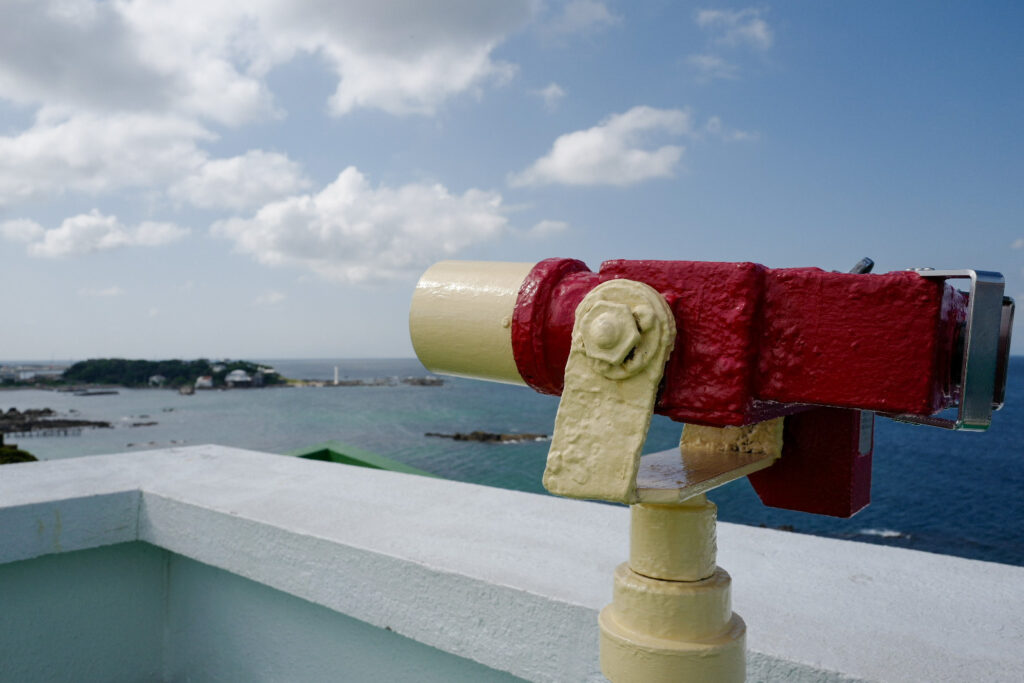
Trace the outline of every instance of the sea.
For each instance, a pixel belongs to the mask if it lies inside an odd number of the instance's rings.
[[[543,494],[541,480],[549,443],[545,440],[508,443],[468,442],[425,436],[429,432],[551,433],[559,399],[521,387],[445,376],[443,386],[416,385],[295,387],[200,391],[189,397],[167,389],[119,389],[117,394],[88,396],[46,390],[18,389],[0,391],[0,409],[51,408],[61,414],[113,423],[112,429],[85,429],[78,435],[10,439],[43,460],[211,443],[282,454],[329,440],[351,444],[452,480]],[[850,519],[838,519],[764,507],[745,478],[710,492],[724,521],[1024,566],[1024,381],[1024,356],[1011,358],[1005,407],[994,415],[992,427],[985,433],[958,432],[876,419],[872,504]],[[249,359],[274,366],[284,377],[332,381],[336,366],[342,379],[423,377],[430,374],[415,359],[363,360],[339,359]],[[677,447],[682,425],[655,415],[644,452],[654,452]]]

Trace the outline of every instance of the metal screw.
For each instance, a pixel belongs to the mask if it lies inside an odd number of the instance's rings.
[[[587,356],[614,365],[621,364],[638,343],[641,336],[632,312],[627,305],[608,301],[598,301],[590,310],[585,313],[581,321],[581,331],[583,338],[583,345]]]
[[[593,328],[591,332],[594,341],[599,348],[607,350],[614,348],[619,340],[622,331],[619,324],[613,318],[610,313],[605,313],[598,316],[596,320],[592,323]]]

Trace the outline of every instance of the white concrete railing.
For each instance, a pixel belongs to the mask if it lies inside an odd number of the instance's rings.
[[[4,466],[0,470],[0,680],[27,670],[42,641],[49,654],[36,673],[44,680],[67,648],[82,647],[84,630],[100,628],[94,615],[76,604],[88,586],[112,592],[96,602],[135,612],[101,627],[136,631],[137,648],[154,650],[143,663],[122,663],[121,671],[142,667],[135,678],[184,679],[183,660],[207,652],[209,665],[246,672],[247,680],[273,679],[272,672],[303,666],[308,681],[318,672],[327,680],[359,657],[416,658],[409,680],[455,680],[457,668],[465,680],[502,680],[501,671],[536,681],[598,681],[596,612],[610,600],[612,570],[628,553],[628,509],[215,446],[195,447]],[[1024,681],[1024,568],[722,523],[719,527],[719,562],[733,574],[734,607],[748,624],[749,680]],[[323,646],[310,649],[296,632],[285,646],[274,630],[303,626],[360,642],[343,658],[315,631],[307,638]],[[71,572],[83,576],[68,592],[54,596],[53,578]],[[447,659],[420,644],[490,667]],[[86,667],[95,649],[67,660]],[[239,603],[264,605],[273,614],[243,610]],[[243,620],[222,619],[219,612],[238,608]],[[278,662],[288,646],[302,655]],[[44,603],[57,612],[32,609]]]

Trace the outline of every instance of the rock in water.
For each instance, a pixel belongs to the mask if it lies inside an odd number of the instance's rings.
[[[424,435],[430,437],[448,438],[459,441],[494,442],[510,443],[526,441],[533,441],[546,440],[549,435],[534,433],[493,433],[476,430],[468,433],[455,432],[450,434],[429,432]]]

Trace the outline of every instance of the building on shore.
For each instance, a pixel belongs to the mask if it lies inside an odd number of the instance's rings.
[[[235,369],[228,373],[225,378],[225,382],[228,387],[237,388],[253,386],[253,378],[245,371],[241,369]]]

